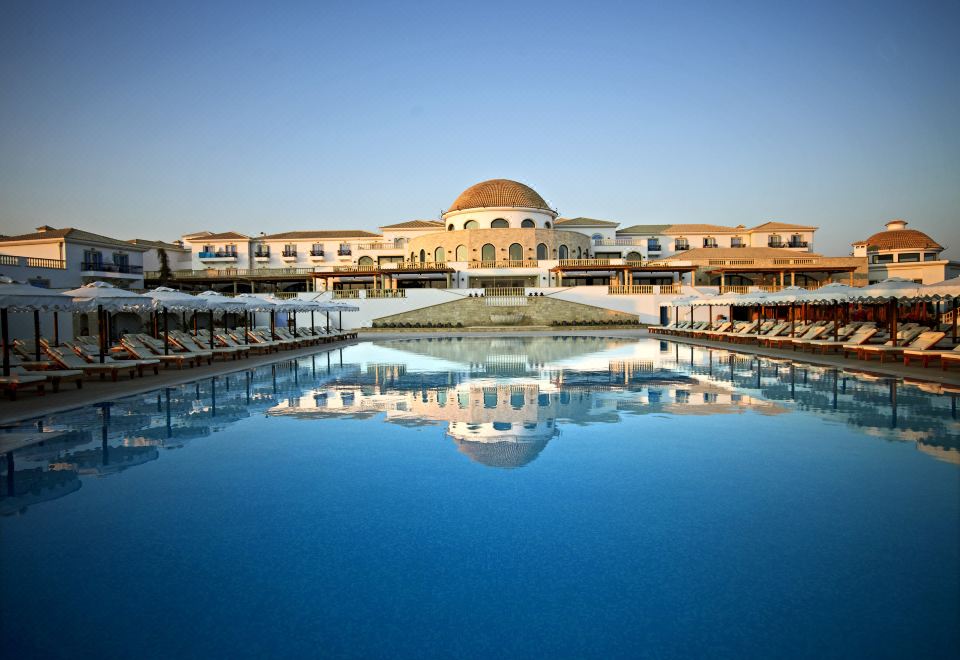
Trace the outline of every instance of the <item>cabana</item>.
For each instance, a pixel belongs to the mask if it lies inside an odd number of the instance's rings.
[[[126,311],[139,312],[149,309],[152,305],[151,299],[147,297],[128,290],[118,288],[108,283],[100,281],[95,281],[79,288],[64,292],[64,295],[71,297],[77,311],[91,312],[96,311],[98,318],[99,340],[99,362],[104,364],[108,339],[107,335],[109,324],[109,314],[113,312]]]
[[[9,277],[0,277],[0,326],[2,326],[2,376],[10,377],[10,343],[8,317],[8,312],[33,312],[36,358],[40,362],[40,312],[71,311],[76,307],[70,298],[57,291],[16,282]]]
[[[169,334],[168,311],[191,311],[196,312],[210,308],[208,302],[200,297],[181,292],[167,287],[159,287],[151,291],[146,292],[146,296],[150,298],[154,312],[162,312],[163,324],[164,355],[169,355]]]

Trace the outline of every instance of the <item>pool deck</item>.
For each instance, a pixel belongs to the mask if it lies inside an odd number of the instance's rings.
[[[85,380],[83,389],[78,390],[68,383],[57,393],[48,392],[44,397],[31,392],[22,393],[15,402],[0,398],[0,425],[9,424],[29,418],[76,408],[82,406],[221,375],[282,361],[340,349],[364,340],[413,339],[432,337],[490,337],[491,331],[458,331],[378,332],[361,332],[359,339],[308,347],[234,361],[227,361],[186,369],[161,369],[160,374],[116,381]],[[540,336],[547,335],[634,338],[649,338],[767,358],[782,359],[879,377],[890,377],[941,385],[946,390],[960,392],[960,370],[942,371],[938,365],[929,367],[904,367],[901,362],[868,362],[831,355],[817,355],[756,346],[650,334],[644,329],[520,330],[503,328],[497,330],[498,336],[511,337]]]

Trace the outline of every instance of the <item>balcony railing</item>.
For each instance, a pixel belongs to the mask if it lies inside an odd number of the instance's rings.
[[[651,244],[653,245],[648,245],[648,252],[661,252],[662,250],[662,245],[660,244]]]
[[[82,271],[102,272],[109,273],[132,274],[142,274],[143,270],[142,266],[138,266],[125,264],[116,264],[104,262],[83,262],[81,266]]]
[[[646,244],[646,239],[615,238],[616,239],[593,239],[593,246],[641,246]]]
[[[270,252],[271,251],[268,250],[264,251],[258,251],[254,253],[254,257],[260,259],[265,258],[269,258],[270,256]]]
[[[217,279],[232,280],[241,278],[245,279],[267,277],[302,276],[310,275],[316,270],[312,267],[291,267],[289,268],[233,268],[217,269],[213,268],[198,270],[180,270],[171,272],[171,279],[177,280],[198,279]],[[146,271],[145,279],[152,280],[159,279],[159,271]]]
[[[676,244],[674,249],[676,250],[674,251],[685,251],[690,249],[690,248],[689,244]]]
[[[468,264],[468,269],[494,268],[537,268],[539,263],[535,260],[500,260],[498,261],[473,261]]]
[[[788,245],[784,243],[779,241],[768,241],[768,247],[773,248],[782,248],[787,246]]]
[[[719,293],[723,294],[728,293],[739,294],[748,293],[750,289],[750,285],[725,285],[719,287]]]
[[[744,248],[749,247],[744,243],[731,243],[731,248]]]
[[[403,248],[389,241],[387,242],[375,242],[358,244],[357,246],[359,250],[400,250]]]
[[[414,262],[409,261],[405,262],[400,262],[381,264],[384,269],[392,269],[402,271],[420,271],[447,270],[448,266],[446,262]]]
[[[559,259],[559,266],[607,266],[612,265],[610,259],[603,258],[605,259]]]
[[[608,287],[608,295],[651,295],[654,293],[654,289],[653,285],[612,285]]]
[[[66,265],[65,260],[18,256],[12,255],[0,255],[0,265],[5,266],[12,266],[66,270]]]
[[[484,296],[491,297],[510,297],[525,296],[525,289],[522,287],[490,287],[488,288],[484,288]]]
[[[298,254],[296,250],[283,250],[282,252],[282,256],[285,257],[297,257],[297,253]]]
[[[334,272],[353,273],[365,273],[377,271],[381,269],[376,265],[335,265],[331,267]]]
[[[199,253],[199,258],[202,259],[227,258],[231,258],[236,259],[238,256],[236,252],[223,251],[219,251],[211,252],[204,251]]]
[[[719,248],[718,244],[714,242],[715,243],[704,243],[703,246],[705,248]]]
[[[349,248],[339,248],[337,254],[340,256],[348,256],[352,255],[352,250]]]
[[[369,289],[365,291],[365,297],[368,299],[391,299],[406,298],[406,289]]]
[[[360,290],[354,289],[349,289],[345,290],[333,290],[333,299],[360,299]]]
[[[659,293],[662,295],[678,295],[682,293],[682,284],[678,283],[674,283],[672,284],[665,284],[659,285]]]
[[[310,256],[313,257],[321,257],[325,256],[325,254],[324,250],[320,249],[321,250],[310,250]]]
[[[786,245],[791,248],[807,248],[809,244],[808,241],[791,241]]]

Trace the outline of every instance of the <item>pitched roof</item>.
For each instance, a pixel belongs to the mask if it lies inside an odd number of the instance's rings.
[[[184,240],[194,242],[210,240],[249,240],[251,236],[249,236],[236,232],[229,231],[231,232],[214,233],[202,232],[185,236]]]
[[[679,252],[659,261],[694,261],[714,259],[752,259],[759,258],[763,259],[778,258],[816,258],[822,255],[809,252],[799,252],[783,248],[755,247],[746,247],[742,248],[697,248]]]
[[[74,228],[54,228],[46,226],[37,229],[43,230],[21,235],[0,237],[0,242],[6,243],[36,241],[41,240],[53,240],[68,239],[77,241],[92,242],[111,245],[121,248],[145,250],[148,248],[133,245],[129,242]]]
[[[575,218],[557,218],[554,224],[559,225],[589,227],[615,227],[619,225],[618,222],[582,217],[577,217]]]
[[[853,244],[858,245],[866,244],[868,250],[930,249],[935,250],[943,250],[944,248],[922,231],[910,229],[901,229],[878,232],[865,240]]]
[[[681,224],[645,224],[635,225],[622,229],[618,230],[617,234],[680,234],[689,233],[693,234],[700,233],[746,233],[747,230],[742,226],[734,227],[709,224],[691,223]]]
[[[379,234],[361,230],[305,230],[301,231],[293,231],[261,236],[258,238],[261,240],[286,240],[309,239],[316,239],[329,238],[333,239],[346,238],[380,238]]]
[[[189,251],[188,248],[178,244],[162,241],[156,241],[144,239],[132,239],[126,242],[146,248],[162,248],[166,250],[176,250]]]
[[[404,222],[388,225],[384,225],[379,228],[384,229],[431,229],[440,227],[441,229],[443,226],[443,222],[436,220],[412,220]]]
[[[791,230],[816,230],[817,227],[794,224],[779,222],[766,222],[750,229],[750,231],[768,231]]]

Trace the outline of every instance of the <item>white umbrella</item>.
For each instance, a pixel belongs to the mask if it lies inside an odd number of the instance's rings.
[[[82,311],[96,311],[98,315],[98,322],[100,338],[100,350],[99,354],[100,362],[104,362],[106,344],[104,312],[131,311],[142,311],[151,307],[151,300],[147,297],[128,290],[118,288],[108,283],[100,281],[95,281],[73,290],[65,291],[64,295],[71,296],[77,308]]]
[[[806,292],[798,301],[814,304],[821,304],[825,303],[829,304],[846,302],[850,301],[854,294],[858,293],[861,289],[837,282],[832,282],[817,289]]]
[[[339,315],[339,325],[342,330],[342,312],[347,311],[360,311],[358,306],[341,301],[317,301],[320,306],[321,304],[321,311],[326,312],[327,328],[329,332],[329,312],[337,312]]]
[[[897,346],[897,326],[898,304],[901,300],[910,300],[920,298],[920,287],[914,281],[901,278],[891,278],[862,288],[851,296],[851,300],[876,304],[887,303],[890,316],[890,336],[894,346]]]
[[[226,327],[226,312],[243,313],[244,338],[245,343],[249,343],[249,338],[246,331],[248,325],[247,316],[249,312],[259,308],[259,302],[261,299],[244,294],[236,296],[228,296],[209,290],[201,293],[198,297],[202,297],[207,301],[211,308],[221,309],[225,312],[224,319],[224,323]],[[251,302],[249,298],[253,298],[256,302]],[[213,320],[211,317],[211,326],[213,326]]]
[[[0,324],[2,328],[3,358],[3,376],[9,376],[10,369],[8,311],[20,312],[33,311],[34,324],[36,359],[40,361],[40,324],[39,315],[40,311],[71,311],[75,308],[72,300],[68,297],[57,291],[17,282],[8,277],[0,277]]]
[[[158,287],[144,294],[151,299],[154,311],[161,311],[163,315],[164,347],[164,355],[168,354],[169,350],[168,340],[168,311],[197,311],[208,308],[208,302],[199,297],[172,289],[168,287]]]
[[[270,316],[270,321],[271,339],[276,340],[275,327],[275,313],[278,306],[268,299],[245,293],[235,296],[244,301],[248,306],[249,310],[255,312],[259,311],[264,312],[269,312]]]
[[[920,295],[926,300],[940,300],[960,298],[960,276],[958,276],[938,283],[920,286],[919,289]]]

